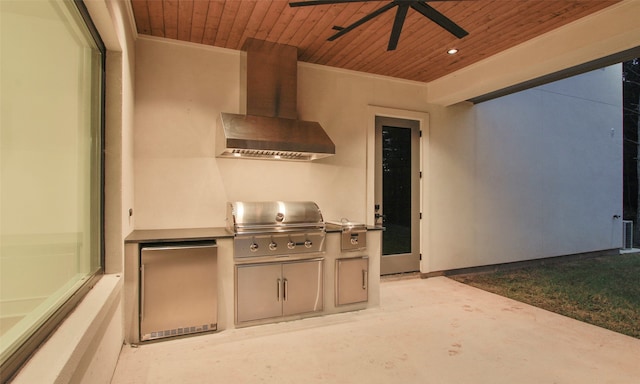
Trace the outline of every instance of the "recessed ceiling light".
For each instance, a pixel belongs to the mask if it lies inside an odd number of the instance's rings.
[[[446,52],[450,55],[456,54],[458,51],[458,49],[454,48],[450,49]]]

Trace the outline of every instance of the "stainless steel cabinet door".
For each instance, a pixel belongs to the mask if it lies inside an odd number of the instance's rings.
[[[217,255],[215,246],[189,247],[178,246],[174,247],[155,247],[143,248],[141,252],[141,260],[140,335],[142,341],[160,337],[172,336],[201,331],[215,330],[217,322]]]
[[[336,260],[336,305],[343,305],[368,301],[368,257],[360,257],[358,258],[348,258]]]
[[[283,316],[319,311],[323,310],[323,260],[314,260],[286,263],[282,265],[283,284]]]
[[[236,322],[242,322],[277,317],[282,315],[282,303],[281,299],[283,286],[282,281],[281,263],[272,263],[270,264],[248,265],[237,266],[236,273]]]

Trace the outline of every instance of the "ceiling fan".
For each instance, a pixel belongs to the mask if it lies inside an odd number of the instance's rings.
[[[437,24],[458,38],[468,35],[466,31],[437,10],[427,4],[427,2],[442,1],[448,0],[394,0],[388,4],[374,11],[346,27],[334,26],[333,29],[339,31],[328,38],[330,42],[344,35],[352,30],[391,9],[397,7],[396,14],[387,50],[390,51],[396,49],[408,9],[411,8]],[[311,0],[309,1],[296,1],[288,3],[290,7],[295,7],[323,5],[358,2],[366,2],[370,0]]]

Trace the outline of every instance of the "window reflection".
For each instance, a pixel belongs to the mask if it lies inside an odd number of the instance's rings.
[[[101,146],[102,54],[95,43],[74,3],[69,1],[2,1],[0,3],[2,44],[0,94],[1,117],[0,132],[0,352],[2,364],[93,274],[101,268]]]

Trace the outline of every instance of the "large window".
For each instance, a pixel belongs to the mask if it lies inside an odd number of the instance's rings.
[[[42,0],[20,1],[1,0],[0,90],[0,348],[2,379],[25,359],[64,315],[66,309],[102,270],[102,136],[104,47],[89,24],[83,4],[66,0]]]

